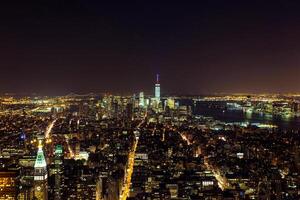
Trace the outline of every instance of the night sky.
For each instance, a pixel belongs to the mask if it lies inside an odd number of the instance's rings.
[[[40,94],[59,95],[71,92],[81,93],[96,92],[129,93],[141,91],[152,93],[156,73],[160,73],[162,93],[197,94],[220,92],[300,92],[300,4],[295,1],[258,1],[218,1],[210,0],[199,3],[157,3],[153,1],[134,3],[122,3],[106,4],[99,0],[56,0],[20,1],[9,0],[10,4],[0,2],[0,93],[8,92],[27,93],[36,92]]]

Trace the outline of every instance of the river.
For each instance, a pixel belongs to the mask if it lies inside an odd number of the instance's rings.
[[[202,115],[208,117],[212,117],[215,119],[225,122],[240,122],[259,123],[272,124],[277,126],[282,129],[288,129],[299,130],[300,128],[300,117],[284,117],[272,115],[253,113],[247,113],[242,111],[234,110],[229,110],[225,108],[225,106],[226,102],[197,102],[193,109],[193,113],[196,115]]]

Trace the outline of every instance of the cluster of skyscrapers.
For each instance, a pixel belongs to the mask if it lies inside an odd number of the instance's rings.
[[[299,199],[299,168],[300,164],[299,131],[291,126],[287,129],[279,129],[276,124],[241,122],[227,122],[196,114],[198,110],[211,109],[221,109],[222,117],[228,112],[245,112],[239,107],[246,108],[246,114],[253,104],[261,112],[266,104],[266,96],[211,96],[207,97],[161,96],[159,74],[154,84],[154,94],[148,95],[141,91],[138,95],[122,96],[106,94],[98,95],[93,94],[83,95],[72,94],[60,97],[26,97],[22,98],[4,97],[0,99],[0,199],[39,200],[84,199],[111,200],[168,199],[172,200],[205,199],[227,200],[246,199]],[[296,105],[296,99],[272,96],[265,107],[269,110],[285,110]]]

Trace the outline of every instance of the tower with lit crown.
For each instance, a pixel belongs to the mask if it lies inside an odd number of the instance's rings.
[[[63,178],[62,173],[63,175],[63,150],[62,145],[56,145],[55,150],[55,156],[54,160],[55,168],[54,177],[55,175],[54,195],[54,199],[56,200],[60,200],[62,195],[62,190]]]
[[[157,74],[156,77],[155,92],[155,98],[158,104],[160,101],[160,87],[159,78],[159,74]]]
[[[35,162],[34,169],[34,195],[37,200],[47,200],[48,198],[48,186],[47,181],[48,175],[47,170],[47,166],[43,150],[43,148],[41,140],[39,140],[38,150],[37,155]]]

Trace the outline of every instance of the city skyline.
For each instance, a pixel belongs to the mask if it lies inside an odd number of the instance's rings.
[[[148,93],[152,91],[153,76],[157,73],[161,74],[165,93],[187,94],[218,93],[222,92],[233,93],[239,92],[254,93],[275,93],[300,92],[298,62],[299,30],[300,15],[299,11],[300,3],[289,1],[268,3],[259,1],[244,2],[228,1],[201,2],[186,4],[175,3],[169,4],[165,3],[98,3],[94,1],[54,1],[17,3],[7,2],[1,4],[1,16],[4,20],[0,22],[1,31],[0,64],[1,68],[0,81],[0,93],[38,93],[46,95],[60,95],[72,92],[77,93],[97,92],[130,93],[143,90]]]
[[[300,97],[292,95],[222,95],[197,97],[187,96],[160,96],[160,83],[157,79],[153,85],[152,95],[146,95],[142,92],[137,95],[124,96],[108,94],[48,97],[37,96],[16,98],[12,96],[1,96],[0,101],[0,190],[0,199],[39,200],[83,199],[92,200],[128,200],[151,199],[178,200],[194,199],[199,200],[204,198],[225,200],[262,199],[299,199],[299,189],[300,149],[299,145],[300,109]]]
[[[14,1],[2,1],[0,7],[0,200],[300,200],[300,69],[299,65],[300,39],[300,2],[289,0],[271,2],[259,0],[246,1],[236,0],[215,0],[182,2],[153,2],[139,1],[105,2],[97,0],[29,0],[20,2]]]

